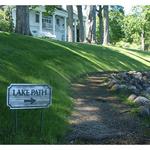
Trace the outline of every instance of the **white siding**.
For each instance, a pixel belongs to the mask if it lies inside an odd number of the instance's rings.
[[[12,11],[12,15],[14,27],[16,26],[16,10],[14,8]]]
[[[39,31],[40,27],[39,28],[39,23],[36,22],[36,13],[38,13],[38,12],[31,10],[29,14],[29,19],[30,29],[31,33],[35,36],[38,36],[39,35]]]
[[[56,22],[55,26],[56,30],[55,34],[56,32],[56,39],[63,41],[65,41],[65,28],[64,23],[65,25],[64,20],[65,22],[64,18],[56,15],[56,19],[55,17],[56,21],[54,22]],[[59,23],[59,24],[58,25],[58,23]]]
[[[65,33],[66,31],[66,37],[67,35],[67,27],[66,30],[65,32],[65,18],[67,19],[68,15],[66,11],[57,10],[54,12],[55,18],[55,32],[53,35],[53,17],[51,16],[49,16],[50,22],[49,21],[46,23],[42,23],[42,32],[40,32],[40,19],[39,22],[36,22],[36,14],[39,14],[39,10],[40,11],[44,12],[44,7],[42,6],[38,8],[35,9],[37,10],[30,10],[29,15],[29,20],[30,30],[33,36],[47,36],[52,38],[56,38],[58,40],[65,41]],[[16,26],[16,9],[13,9],[12,11],[12,15],[14,26]],[[73,17],[74,19],[78,20],[78,18],[76,14],[74,14]],[[45,16],[41,17],[44,18],[44,17]]]

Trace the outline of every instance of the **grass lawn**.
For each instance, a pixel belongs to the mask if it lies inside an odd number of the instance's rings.
[[[105,47],[93,45],[76,43],[60,42],[53,40],[32,38],[27,36],[22,36],[14,34],[4,33],[0,33],[0,113],[1,111],[0,120],[0,143],[24,144],[29,143],[33,144],[34,143],[38,144],[42,143],[53,144],[64,143],[64,136],[68,128],[67,119],[71,112],[73,103],[70,94],[70,84],[73,79],[76,78],[82,74],[97,71],[116,71],[139,70],[149,70],[150,64],[150,53],[146,52],[134,51],[111,47]],[[43,110],[44,112],[44,128],[42,136],[39,131],[40,125],[40,114],[41,110],[18,110],[18,134],[14,134],[14,124],[15,112],[6,106],[6,95],[7,87],[12,83],[39,83],[37,84],[45,83],[51,85],[53,88],[53,103],[51,107]]]

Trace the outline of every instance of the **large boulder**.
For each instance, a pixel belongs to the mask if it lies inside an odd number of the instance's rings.
[[[139,96],[133,101],[140,106],[149,105],[150,104],[150,100],[143,96]]]
[[[128,98],[129,101],[134,101],[137,97],[137,95],[133,94],[131,94]]]

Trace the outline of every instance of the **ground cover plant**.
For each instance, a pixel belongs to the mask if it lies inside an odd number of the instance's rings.
[[[83,74],[87,74],[91,72],[106,71],[120,71],[139,70],[137,71],[149,70],[150,64],[150,53],[133,50],[129,50],[113,47],[106,47],[95,45],[76,43],[61,42],[53,40],[36,38],[14,34],[6,33],[0,33],[0,113],[1,111],[0,120],[0,144],[24,144],[28,143],[33,144],[42,143],[53,144],[64,143],[64,135],[69,128],[67,120],[73,108],[73,100],[70,95],[70,85],[72,80]],[[44,117],[43,130],[41,135],[40,128],[40,114],[41,110],[18,110],[18,126],[17,135],[14,131],[14,122],[15,114],[14,110],[10,110],[6,105],[7,87],[12,83],[39,83],[37,84],[45,83],[51,85],[53,88],[53,105],[47,109],[44,109]]]

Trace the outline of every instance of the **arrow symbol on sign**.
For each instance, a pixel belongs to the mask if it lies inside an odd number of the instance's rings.
[[[36,100],[32,98],[28,99],[30,100],[24,100],[25,104],[26,102],[30,102],[32,105],[35,101],[36,103]]]

